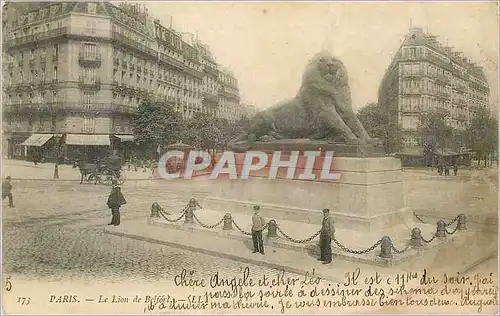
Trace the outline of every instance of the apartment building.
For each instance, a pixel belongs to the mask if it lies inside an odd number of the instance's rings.
[[[482,68],[476,65],[462,54],[441,43],[436,36],[424,33],[422,28],[411,28],[385,74],[379,88],[379,104],[387,108],[393,114],[393,119],[398,121],[404,129],[403,140],[405,147],[420,147],[420,137],[416,130],[422,112],[439,111],[446,115],[446,123],[457,130],[464,130],[477,108],[488,106],[490,91],[486,77]]]
[[[220,83],[218,66],[210,55],[208,47],[195,42],[184,40],[182,34],[152,18],[145,6],[127,4],[115,5],[109,2],[45,2],[26,4],[13,2],[4,5],[3,64],[4,154],[11,156],[26,156],[30,147],[42,147],[51,142],[63,145],[66,149],[72,146],[97,146],[97,150],[132,140],[132,117],[139,103],[146,98],[161,99],[188,118],[196,112],[218,114]],[[239,106],[234,101],[230,106]],[[237,90],[233,80],[233,91]]]
[[[238,81],[234,75],[232,71],[226,68],[222,68],[219,73],[220,86],[220,98],[218,110],[218,115],[229,120],[233,121],[237,119],[240,115],[241,111],[239,90],[238,87]]]

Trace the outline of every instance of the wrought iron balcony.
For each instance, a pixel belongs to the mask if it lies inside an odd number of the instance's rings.
[[[22,46],[26,45],[26,46],[35,44],[42,41],[51,40],[58,37],[67,35],[68,31],[67,27],[58,28],[53,30],[48,31],[39,33],[34,35],[29,35],[5,41],[4,44],[6,48],[10,48],[18,46]]]
[[[88,90],[100,90],[101,88],[101,83],[99,78],[95,77],[90,78],[86,77],[80,76],[79,81],[79,85],[81,89]]]
[[[142,44],[123,35],[113,30],[112,35],[112,40],[117,43],[128,46],[129,47],[143,53],[150,55],[154,57],[157,57],[157,52],[154,50]]]
[[[91,53],[83,51],[79,53],[79,61],[80,65],[85,66],[95,66],[97,67],[101,66],[101,54],[97,52],[93,52]]]

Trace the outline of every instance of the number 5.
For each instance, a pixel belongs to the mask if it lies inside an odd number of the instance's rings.
[[[8,277],[6,279],[6,291],[11,291],[12,287],[12,284],[10,280],[12,278]]]

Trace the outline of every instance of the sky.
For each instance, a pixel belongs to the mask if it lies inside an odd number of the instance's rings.
[[[254,104],[261,109],[294,97],[300,87],[302,74],[309,59],[316,53],[325,49],[344,62],[348,72],[354,108],[358,109],[371,101],[377,101],[378,87],[384,73],[401,44],[410,26],[419,27],[435,35],[439,35],[442,43],[447,44],[485,68],[491,91],[491,103],[498,107],[498,26],[496,2],[434,2],[408,3],[366,2],[358,3],[334,2],[147,2],[149,12],[168,26],[172,15],[173,27],[178,31],[196,33],[201,41],[210,46],[219,63],[231,69],[238,80],[242,102]]]

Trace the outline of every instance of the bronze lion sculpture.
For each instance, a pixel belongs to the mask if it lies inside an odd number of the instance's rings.
[[[300,138],[321,139],[332,141],[340,138],[347,144],[364,144],[372,142],[370,137],[356,116],[352,108],[351,95],[346,68],[342,62],[328,53],[322,52],[314,56],[307,66],[302,79],[302,84],[296,97],[290,101],[278,104],[258,113],[251,121],[249,130],[234,141],[235,145],[245,140],[250,141],[271,141],[275,139],[296,139]]]

